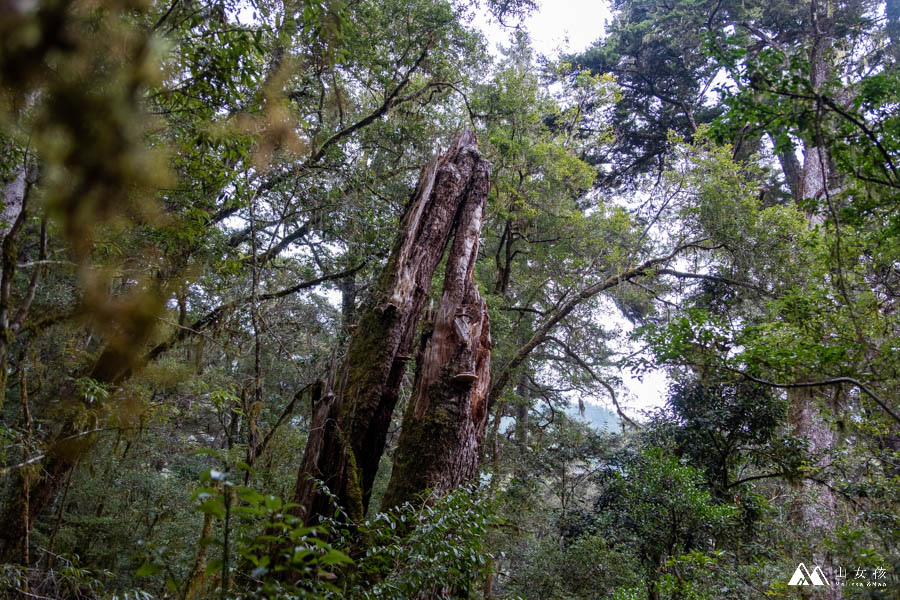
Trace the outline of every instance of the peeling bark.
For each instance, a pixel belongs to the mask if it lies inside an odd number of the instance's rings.
[[[476,472],[487,419],[487,398],[490,388],[490,327],[486,304],[479,294],[473,277],[484,208],[488,191],[489,165],[482,163],[464,202],[448,259],[441,300],[431,328],[426,328],[418,358],[413,396],[406,410],[392,474],[383,505],[385,509],[398,505],[430,489],[440,493],[449,491],[472,478]]]
[[[465,131],[457,137],[447,152],[432,160],[425,168],[403,219],[391,254],[369,302],[352,334],[333,398],[324,397],[315,412],[297,483],[295,498],[306,518],[333,512],[331,500],[317,489],[311,478],[322,480],[351,518],[361,519],[366,510],[405,368],[411,353],[417,324],[429,292],[434,272],[443,255],[463,203],[472,187],[482,178],[486,179],[487,164],[477,151],[475,133]]]

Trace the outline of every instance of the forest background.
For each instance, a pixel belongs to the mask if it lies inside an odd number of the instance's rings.
[[[0,3],[0,331],[0,589],[11,598],[648,598],[892,598],[900,591],[900,453],[898,297],[900,293],[900,119],[900,3],[867,1],[616,0],[604,35],[583,53],[538,58],[516,23],[536,7],[528,0],[447,1],[20,0]],[[672,382],[657,410],[641,416],[622,410],[623,374],[661,372]],[[512,32],[501,57],[493,58],[472,19],[486,11]],[[614,427],[600,432],[572,417],[572,407],[601,399],[616,413]],[[800,562],[825,585],[789,586]]]

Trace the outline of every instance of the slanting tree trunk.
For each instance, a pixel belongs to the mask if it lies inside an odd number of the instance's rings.
[[[482,163],[473,178],[462,208],[447,263],[441,300],[430,331],[423,333],[423,346],[418,357],[413,395],[406,409],[391,479],[382,506],[387,508],[398,505],[430,489],[440,493],[450,491],[473,477],[476,471],[487,418],[487,396],[490,389],[490,328],[486,304],[478,292],[473,273],[477,257],[484,208],[489,188],[489,165]]]
[[[295,498],[306,518],[334,512],[330,499],[318,490],[312,478],[323,481],[352,519],[361,519],[366,511],[406,363],[410,358],[417,324],[430,290],[433,274],[442,257],[469,190],[487,178],[488,165],[477,151],[475,134],[467,131],[457,137],[447,152],[433,160],[426,166],[404,217],[393,249],[368,304],[352,334],[333,397],[323,399],[314,413],[297,483]]]

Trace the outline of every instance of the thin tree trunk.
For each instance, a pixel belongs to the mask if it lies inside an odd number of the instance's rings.
[[[353,273],[341,279],[338,284],[341,294],[342,329],[348,331],[351,325],[356,322],[357,314],[356,308],[357,290],[356,274]]]
[[[388,508],[412,500],[430,488],[438,493],[450,491],[472,478],[476,471],[487,418],[487,396],[490,389],[490,329],[486,303],[479,295],[473,274],[478,252],[483,213],[489,187],[489,165],[482,163],[464,202],[447,262],[442,295],[430,335],[423,336],[424,347],[418,359],[413,395],[406,410],[391,478],[382,506]]]
[[[429,293],[434,272],[443,255],[461,205],[475,182],[486,179],[487,165],[478,152],[474,133],[466,131],[457,137],[447,152],[431,161],[424,169],[415,193],[403,219],[394,247],[369,302],[351,336],[335,395],[323,398],[315,412],[297,482],[295,498],[306,518],[333,512],[330,499],[318,490],[312,478],[323,481],[352,519],[361,519],[366,510],[407,361],[410,357],[417,323]]]
[[[96,444],[98,434],[76,418],[85,401],[73,384],[69,383],[60,392],[60,404],[66,412],[61,419],[62,426],[46,443],[45,457],[40,463],[40,476],[31,484],[29,503],[31,517],[27,526],[21,518],[23,497],[16,497],[6,506],[0,524],[0,562],[11,562],[19,553],[26,533],[56,497],[64,484],[68,474],[82,457],[86,456]],[[91,375],[100,383],[115,385],[128,375],[128,371],[119,368],[134,356],[128,349],[117,350],[116,345],[110,344],[95,364]],[[145,338],[135,336],[135,345],[139,345]],[[23,477],[22,473],[16,473],[17,480]]]
[[[28,508],[30,517],[27,522],[22,518],[26,505],[24,494],[16,496],[6,509],[5,516],[0,531],[0,563],[13,562],[22,548],[26,536],[29,532],[31,526],[55,496],[56,490],[61,488],[65,481],[70,469],[74,467],[75,461],[62,457],[50,458],[43,466],[42,475],[38,483],[33,484],[29,487]],[[19,473],[15,485],[23,489],[23,474]]]
[[[200,538],[198,542],[198,548],[193,567],[186,580],[184,596],[184,600],[191,600],[199,594],[203,586],[206,563],[206,550],[208,546],[203,540],[210,538],[212,531],[212,515],[207,513],[204,517]]]

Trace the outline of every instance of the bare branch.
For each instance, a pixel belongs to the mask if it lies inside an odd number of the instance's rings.
[[[536,347],[547,341],[550,332],[579,305],[602,292],[639,277],[656,275],[658,271],[657,266],[666,263],[685,250],[692,249],[711,250],[712,248],[700,245],[705,239],[681,244],[666,255],[650,259],[639,265],[607,278],[583,289],[563,303],[559,307],[535,332],[532,336],[503,368],[492,383],[489,405],[493,405],[509,381],[512,374]]]
[[[657,270],[658,274],[670,275],[682,279],[699,279],[717,282],[739,287],[743,287],[754,290],[768,296],[773,295],[761,286],[752,283],[734,280],[729,278],[716,275],[684,272],[666,268]]]
[[[317,215],[311,218],[295,230],[269,249],[258,255],[253,255],[241,258],[241,262],[247,264],[254,263],[258,266],[265,264],[275,257],[290,244],[297,240],[306,236],[311,230],[316,225],[321,221],[321,216]]]

